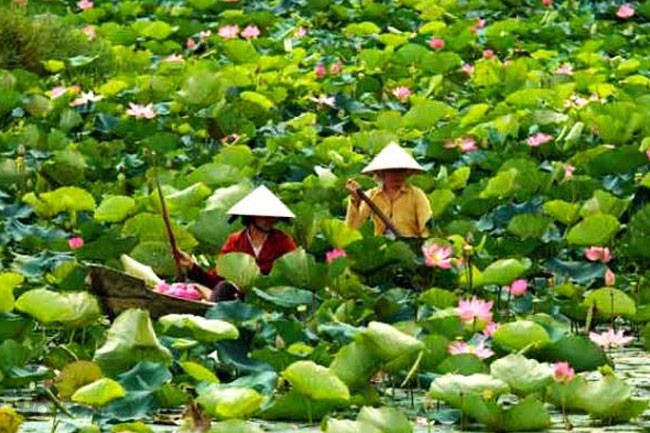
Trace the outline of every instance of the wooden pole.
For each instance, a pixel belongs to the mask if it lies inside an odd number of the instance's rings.
[[[172,255],[174,260],[176,273],[177,281],[184,282],[185,278],[180,261],[180,254],[172,228],[171,222],[164,195],[162,191],[158,176],[157,170],[154,166],[156,185],[160,202],[162,217],[170,243]]]
[[[357,196],[368,205],[375,214],[379,217],[389,230],[390,230],[394,233],[396,237],[403,237],[401,233],[395,226],[388,216],[382,211],[377,206],[361,189],[356,191]]]

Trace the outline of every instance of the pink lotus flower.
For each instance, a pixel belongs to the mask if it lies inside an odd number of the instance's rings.
[[[178,54],[174,54],[167,56],[164,60],[165,62],[170,63],[182,63],[184,62],[184,58],[182,55]]]
[[[486,59],[490,59],[494,57],[494,51],[490,49],[485,49],[483,52],[483,57]]]
[[[83,247],[84,243],[83,238],[79,237],[73,237],[69,239],[68,244],[71,249],[78,249]]]
[[[206,31],[200,31],[199,36],[201,42],[203,42],[209,38],[212,34],[213,33],[209,30],[204,30]]]
[[[630,4],[626,3],[619,7],[616,14],[619,18],[623,19],[627,19],[635,15],[635,10]]]
[[[614,272],[608,267],[607,267],[604,278],[606,286],[614,286],[616,281],[616,276]]]
[[[103,99],[103,95],[97,95],[92,91],[87,92],[82,92],[81,96],[71,101],[69,105],[74,107],[87,104],[92,102],[96,102]]]
[[[475,139],[472,137],[463,137],[457,140],[457,146],[460,151],[464,153],[472,152],[477,150],[478,149],[476,145]]]
[[[466,73],[471,76],[474,72],[475,68],[473,65],[469,64],[464,64],[461,69]]]
[[[339,74],[342,70],[342,65],[339,60],[337,62],[331,65],[330,64],[329,70],[330,74],[335,75]]]
[[[130,102],[129,105],[130,108],[126,110],[126,114],[134,117],[137,119],[151,119],[156,118],[157,114],[153,107],[152,103],[145,105],[137,104]]]
[[[77,6],[82,10],[86,10],[91,9],[94,7],[94,3],[92,1],[88,0],[81,0],[77,2]]]
[[[586,258],[591,261],[600,261],[603,263],[608,263],[611,259],[611,254],[609,248],[593,246],[587,249],[586,249],[584,253]]]
[[[89,40],[94,40],[96,37],[96,31],[95,27],[91,25],[86,25],[82,30],[83,33],[87,36]]]
[[[331,108],[336,108],[336,102],[335,97],[331,96],[323,95],[321,95],[317,98],[309,98],[314,102],[315,102],[321,107],[325,106],[329,106]]]
[[[53,88],[48,92],[48,93],[51,99],[55,99],[65,94],[68,90],[68,88],[62,86],[58,86]]]
[[[428,246],[423,245],[422,250],[424,257],[426,265],[430,267],[437,267],[443,269],[450,269],[452,265],[452,248],[450,247],[439,246],[436,242]]]
[[[489,324],[492,320],[492,314],[491,309],[493,305],[493,301],[488,301],[480,300],[474,297],[470,300],[459,300],[458,313],[461,320],[466,323],[471,323],[475,321],[480,321]]]
[[[523,279],[519,279],[519,280],[514,281],[508,288],[509,293],[514,296],[520,296],[525,294],[527,290],[528,286],[528,285],[527,281]]]
[[[301,26],[302,27],[298,27],[294,32],[294,36],[296,39],[300,39],[307,35],[307,30],[306,28]]]
[[[564,64],[560,66],[555,70],[555,74],[562,75],[573,75],[573,69],[571,65],[567,64]]]
[[[185,45],[187,49],[192,50],[193,50],[196,48],[197,44],[194,39],[190,38],[189,37],[186,41]]]
[[[487,338],[492,337],[492,336],[497,329],[498,329],[500,325],[496,322],[490,322],[482,332],[485,337]]]
[[[445,142],[444,147],[451,149],[456,148],[460,151],[464,153],[472,152],[478,150],[474,137],[468,136],[463,136],[465,137],[460,137],[452,141],[449,140]]]
[[[199,291],[193,284],[181,283],[174,283],[170,285],[164,281],[157,283],[155,291],[166,295],[184,299],[194,300],[197,301],[203,299]]]
[[[408,100],[412,93],[410,89],[408,87],[402,86],[398,86],[400,87],[393,88],[391,92],[399,101],[404,102],[408,101]]]
[[[553,140],[555,138],[551,135],[539,132],[527,138],[527,144],[532,147],[536,147],[546,143]]]
[[[429,45],[432,49],[439,50],[443,49],[445,47],[445,43],[444,39],[438,38],[434,38],[429,41]]]
[[[253,39],[257,39],[261,33],[260,29],[257,26],[253,25],[249,25],[244,28],[240,34],[244,39],[248,40]]]
[[[342,249],[336,248],[326,253],[326,262],[329,264],[333,261],[338,258],[345,257],[347,256],[345,251]]]
[[[490,358],[495,353],[489,349],[485,347],[485,343],[482,341],[475,346],[462,341],[456,341],[451,343],[448,347],[448,352],[452,355],[468,354],[472,354],[482,359]]]
[[[574,369],[566,362],[557,362],[553,365],[554,371],[554,380],[559,383],[568,383],[572,380],[575,375]]]
[[[650,149],[648,150],[646,150],[645,153],[646,157],[650,160]]]
[[[569,180],[573,178],[573,175],[576,168],[573,166],[569,164],[566,164],[564,167],[564,178],[565,180]]]
[[[314,73],[316,74],[317,78],[322,78],[326,75],[327,71],[324,65],[320,64],[314,68]]]
[[[224,39],[228,40],[237,38],[239,34],[240,29],[238,25],[224,25],[218,29],[218,35]]]
[[[551,6],[553,4],[553,0],[542,0],[542,4],[547,7]]]
[[[621,347],[630,343],[634,341],[634,337],[626,337],[623,330],[615,331],[611,328],[606,331],[600,334],[593,332],[589,332],[589,339],[600,347],[604,349],[616,348]]]
[[[477,17],[475,27],[479,29],[484,28],[486,24],[486,20],[480,17]]]

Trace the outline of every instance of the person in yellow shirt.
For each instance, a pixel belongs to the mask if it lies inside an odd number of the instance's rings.
[[[428,236],[427,222],[431,219],[432,214],[428,198],[420,188],[405,183],[410,175],[424,170],[417,161],[397,144],[393,142],[386,146],[371,162],[362,172],[375,174],[381,185],[365,193],[388,218],[403,237],[415,238]],[[390,229],[386,225],[358,195],[361,186],[355,181],[351,179],[346,184],[347,189],[351,194],[346,216],[346,223],[353,228],[359,228],[370,216],[374,224],[374,234],[379,235],[391,235]]]

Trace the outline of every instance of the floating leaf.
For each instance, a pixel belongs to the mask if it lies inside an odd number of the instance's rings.
[[[516,354],[510,354],[493,362],[490,366],[490,374],[496,378],[500,379],[507,383],[513,392],[524,396],[542,389],[551,384],[553,380],[553,370],[549,365],[541,364],[534,360],[528,359],[522,355]]]
[[[212,385],[207,391],[200,393],[197,401],[207,412],[220,419],[243,418],[247,418],[251,416],[259,410],[265,400],[263,396],[251,389],[234,387],[226,388],[219,388],[218,385]]]
[[[527,320],[517,320],[517,321],[506,323],[500,326],[493,335],[493,339],[497,344],[505,349],[512,351],[518,351],[528,346],[537,347],[541,347],[551,342],[550,337],[546,330],[540,325],[534,322]]]
[[[122,397],[126,395],[125,389],[117,382],[108,378],[103,378],[82,387],[75,392],[71,397],[72,401],[93,406],[103,406],[111,401]]]
[[[295,391],[316,400],[341,400],[345,401],[349,400],[350,396],[347,386],[335,375],[333,371],[325,367],[318,365],[311,361],[299,361],[292,364],[282,372],[282,377],[289,381]]]
[[[213,319],[207,319],[189,314],[171,314],[163,316],[159,320],[164,334],[171,335],[177,337],[189,337],[204,343],[209,343],[224,340],[233,340],[239,338],[239,333],[236,327],[229,323],[224,321]]]
[[[571,244],[580,246],[603,245],[607,245],[618,231],[620,227],[620,223],[618,222],[617,218],[611,215],[603,214],[596,214],[587,216],[570,230],[567,236],[567,241]]]

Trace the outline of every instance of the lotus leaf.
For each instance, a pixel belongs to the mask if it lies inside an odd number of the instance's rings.
[[[0,313],[5,313],[13,311],[15,300],[13,290],[24,282],[24,278],[22,275],[12,272],[0,273]]]
[[[365,423],[374,426],[384,433],[413,433],[413,428],[410,422],[404,413],[393,407],[386,407],[376,408],[365,406],[360,411],[356,420],[361,423]]]
[[[350,399],[349,391],[345,383],[341,381],[331,369],[318,365],[311,361],[299,361],[292,364],[282,372],[282,377],[292,384],[293,389],[297,392],[315,400],[339,400],[346,401]]]
[[[162,327],[162,332],[165,334],[180,337],[190,337],[204,343],[208,343],[230,339],[238,339],[239,333],[235,326],[227,322],[214,319],[206,319],[202,317],[189,314],[170,314],[160,318],[159,322]]]
[[[443,400],[455,407],[460,407],[462,403],[463,398],[470,395],[477,395],[483,397],[487,392],[494,398],[509,391],[509,387],[506,383],[487,374],[460,375],[454,374],[446,374],[435,379],[431,384],[429,395],[435,399]]]
[[[77,292],[59,293],[43,289],[35,289],[24,293],[16,302],[16,309],[26,313],[37,319],[40,323],[47,324],[58,322],[66,326],[75,327],[83,327],[88,325],[97,320],[101,314],[96,299],[86,292]]]
[[[133,198],[126,196],[110,196],[103,200],[95,212],[94,217],[97,221],[114,223],[123,221],[124,220],[135,212],[136,208],[136,203]]]
[[[383,433],[384,431],[369,423],[360,421],[330,419],[329,419],[328,419],[323,431],[327,433]]]
[[[215,373],[202,365],[195,362],[189,361],[184,362],[180,362],[179,364],[184,371],[190,376],[194,379],[198,381],[204,381],[210,383],[218,383],[220,382]]]
[[[102,372],[98,365],[89,361],[76,361],[66,365],[60,373],[56,380],[56,385],[60,396],[64,398],[69,398],[80,388],[86,385],[94,382],[98,380],[102,377]]]
[[[527,320],[517,320],[517,321],[506,323],[499,327],[493,335],[494,341],[500,346],[507,350],[514,351],[518,351],[528,346],[537,347],[539,348],[551,342],[550,337],[546,330],[540,325],[534,322]]]
[[[510,354],[493,362],[490,366],[490,374],[494,377],[502,380],[507,383],[512,391],[520,395],[527,395],[545,388],[553,382],[553,371],[551,367],[545,364],[541,364],[534,360],[528,359],[522,355],[516,354]]]
[[[237,285],[241,290],[248,290],[252,288],[260,273],[259,268],[253,257],[244,253],[234,252],[219,256],[217,260],[217,268],[221,276]]]
[[[158,342],[148,312],[137,309],[129,309],[120,314],[115,320],[107,332],[107,339],[105,344],[97,350],[94,356],[94,360],[106,375],[113,376],[128,370],[140,362],[145,361],[159,362],[165,365],[170,365],[172,360],[171,352]]]
[[[356,341],[343,346],[337,353],[329,368],[337,376],[351,389],[361,387],[366,384],[370,378],[379,367],[379,361],[373,351],[365,343]]]
[[[604,287],[587,293],[583,302],[583,305],[594,308],[594,313],[599,316],[605,318],[610,318],[619,316],[623,316],[633,318],[636,314],[636,306],[634,300],[628,295],[620,290],[609,287]]]
[[[200,393],[197,401],[207,412],[220,419],[243,418],[248,418],[257,412],[261,407],[264,402],[265,398],[254,390],[246,388],[223,388],[213,385],[204,392]]]
[[[210,433],[265,433],[262,429],[256,425],[245,421],[232,419],[234,420],[230,420],[219,422],[214,424],[210,430]]]
[[[586,217],[580,222],[571,228],[567,236],[567,241],[571,244],[580,246],[605,245],[611,241],[620,228],[620,224],[617,218],[611,215],[605,214],[594,214]]]
[[[103,406],[114,400],[125,396],[126,392],[122,386],[117,382],[108,378],[102,378],[78,389],[71,397],[72,401],[93,406]]]

